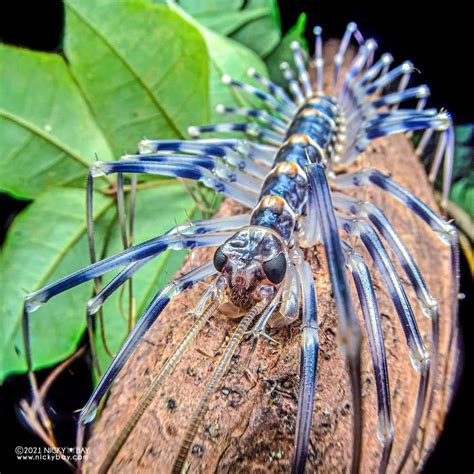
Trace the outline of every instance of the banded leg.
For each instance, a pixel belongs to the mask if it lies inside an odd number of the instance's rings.
[[[239,107],[231,107],[220,104],[216,106],[216,112],[222,114],[231,114],[249,118],[249,119],[258,120],[278,134],[284,136],[289,124],[288,120],[284,121],[270,115],[267,111],[258,109]]]
[[[86,424],[91,422],[94,418],[99,404],[120,371],[128,360],[135,349],[143,338],[145,334],[174,296],[191,287],[196,283],[216,273],[214,266],[211,262],[194,269],[166,286],[154,297],[137,323],[129,334],[95,389],[81,412],[79,420],[80,424]]]
[[[426,411],[426,416],[429,416],[433,401],[436,382],[438,363],[439,339],[439,308],[437,302],[431,294],[414,259],[394,229],[381,210],[369,202],[358,200],[335,192],[334,197],[335,206],[350,212],[358,216],[367,218],[374,226],[387,243],[402,267],[410,282],[414,290],[421,308],[424,314],[431,319],[432,333],[431,359],[432,361],[432,385]]]
[[[176,226],[163,235],[181,235],[185,233],[190,233],[203,234],[215,231],[227,231],[240,228],[248,224],[250,220],[250,215],[242,214],[242,215],[199,221]],[[88,301],[87,306],[88,314],[93,315],[98,311],[108,297],[121,286],[147,263],[154,258],[153,256],[130,264],[122,271],[107,283],[93,298]]]
[[[287,62],[283,62],[279,65],[281,70],[285,79],[286,79],[288,83],[288,87],[293,96],[295,101],[298,106],[304,102],[304,96],[299,83],[296,79],[293,72],[291,68]]]
[[[187,140],[142,140],[139,144],[139,152],[143,154],[147,153],[151,153],[162,150],[175,151],[180,151],[188,153],[194,153],[205,154],[211,156],[220,156],[224,157],[234,152],[240,156],[244,156],[254,161],[259,162],[267,167],[273,165],[274,157],[277,151],[276,147],[234,138],[212,138],[204,139],[200,138],[191,141]]]
[[[259,150],[255,150],[252,154],[249,146],[243,142],[240,142],[234,139],[218,141],[200,140],[187,141],[183,140],[143,140],[139,145],[139,154],[151,154],[163,152],[169,153],[170,152],[175,153],[179,152],[193,155],[206,156],[213,158],[221,158],[224,162],[250,174],[258,178],[264,178],[268,172],[268,167],[257,162],[264,160],[267,165],[267,155],[262,152],[260,156]],[[274,152],[272,152],[270,159],[274,156]]]
[[[364,245],[367,249],[388,290],[405,334],[411,361],[414,367],[420,374],[415,411],[406,447],[398,470],[404,466],[415,443],[416,436],[426,403],[426,399],[430,376],[430,357],[419,332],[415,318],[409,301],[395,269],[382,243],[373,229],[367,223],[344,216],[338,216],[340,227],[347,233],[361,238]]]
[[[190,166],[201,167],[208,170],[218,178],[225,182],[232,183],[254,193],[258,193],[262,180],[251,175],[233,166],[231,166],[220,158],[215,158],[204,155],[195,155],[169,154],[159,153],[157,154],[148,154],[126,155],[121,158],[122,162],[159,163],[164,165],[179,166]]]
[[[441,240],[450,246],[451,254],[451,271],[452,281],[455,282],[451,299],[452,307],[455,315],[457,313],[459,280],[459,269],[457,233],[455,227],[444,220],[418,198],[393,180],[379,171],[373,168],[365,168],[353,173],[347,173],[336,177],[332,182],[334,186],[340,189],[344,189],[361,186],[369,184],[373,184],[389,194],[399,201],[413,212],[427,224],[438,236]]]
[[[253,86],[234,79],[228,75],[224,75],[222,78],[223,83],[232,87],[240,89],[257,98],[263,102],[269,107],[282,116],[291,121],[293,116],[294,109],[289,106],[286,102],[282,102],[274,97],[273,95],[263,91]]]
[[[298,72],[298,79],[303,88],[305,98],[308,99],[312,96],[313,93],[312,86],[308,72],[304,62],[303,56],[300,44],[296,41],[293,41],[290,46],[292,51],[293,58],[296,68]]]
[[[334,67],[333,82],[332,87],[334,92],[339,80],[339,76],[341,67],[344,61],[344,56],[349,45],[351,37],[358,28],[356,23],[350,22],[347,26],[344,34],[339,46],[338,52],[334,55]]]
[[[383,447],[379,470],[380,474],[386,473],[393,445],[393,429],[388,370],[380,315],[372,279],[368,268],[363,259],[346,244],[346,264],[352,275],[358,295],[365,323],[373,366],[377,395],[378,410],[377,437]]]
[[[268,89],[270,93],[278,100],[282,101],[287,105],[290,110],[297,111],[294,103],[289,97],[283,88],[275,84],[271,81],[257,72],[256,72],[254,68],[250,68],[247,72],[249,77],[253,78]]]
[[[317,315],[317,306],[315,286],[311,266],[302,259],[297,262],[299,284],[301,289],[302,301],[302,316],[300,362],[300,380],[295,440],[292,457],[292,473],[303,474],[305,468],[311,431],[316,383],[319,343]]]
[[[323,75],[324,61],[322,53],[322,29],[320,26],[316,26],[313,30],[315,37],[315,53],[314,64],[316,71],[316,86],[317,84],[316,90],[318,94],[323,93]]]
[[[362,439],[362,424],[361,379],[361,366],[360,355],[361,339],[360,330],[356,314],[352,302],[352,298],[345,271],[345,261],[341,246],[336,219],[334,212],[329,186],[324,168],[318,162],[307,166],[306,171],[309,186],[308,192],[315,205],[315,209],[308,208],[307,213],[313,212],[317,214],[321,232],[321,239],[324,247],[339,318],[338,334],[339,342],[347,363],[351,386],[354,416],[353,421],[353,444],[352,473],[359,473]]]
[[[176,163],[177,164],[124,161],[118,162],[95,162],[92,169],[93,176],[101,176],[119,172],[124,173],[141,173],[183,178],[199,181],[208,187],[226,196],[231,197],[246,206],[252,208],[258,199],[256,193],[241,188],[227,180],[220,178],[207,168],[214,166],[213,162],[200,161],[201,165],[206,165],[206,167],[194,164]]]
[[[273,145],[278,146],[282,143],[283,137],[280,133],[276,133],[270,130],[265,129],[254,122],[250,123],[222,123],[199,126],[192,126],[188,128],[188,133],[195,138],[199,138],[204,133],[226,133],[241,132],[250,136],[251,137],[260,139],[266,143]]]
[[[234,234],[233,230],[225,232],[212,232],[207,234],[171,235],[158,237],[129,248],[113,256],[104,259],[48,285],[41,289],[28,295],[25,299],[25,310],[30,313],[34,311],[51,298],[78,285],[107,273],[115,268],[158,255],[168,249],[178,250],[220,245],[228,238]]]

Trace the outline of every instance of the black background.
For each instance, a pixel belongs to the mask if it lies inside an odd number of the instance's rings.
[[[432,93],[431,104],[436,107],[444,107],[452,113],[456,123],[473,123],[472,77],[473,41],[467,37],[472,31],[468,22],[470,15],[461,2],[355,2],[349,5],[340,2],[319,0],[315,1],[279,1],[284,32],[292,26],[301,12],[307,12],[308,41],[312,44],[312,27],[317,24],[322,25],[324,37],[340,37],[348,21],[356,21],[365,37],[374,37],[379,45],[379,51],[391,51],[397,63],[410,58],[422,73],[422,80],[429,85]],[[463,258],[462,265],[462,291],[468,296],[461,302],[460,322],[464,337],[464,364],[456,397],[438,446],[424,469],[425,473],[451,472],[456,473],[472,473],[474,465],[468,448],[472,448],[472,392],[467,376],[472,374],[472,343],[473,337],[471,276]],[[0,41],[43,51],[58,51],[61,40],[63,25],[63,8],[60,1],[44,0],[40,2],[30,1],[3,2],[0,7]],[[0,472],[34,468],[32,464],[15,465],[14,446],[37,446],[41,443],[23,427],[17,416],[17,401],[29,393],[25,377],[17,376],[9,379],[0,389],[0,414],[3,439],[0,460]],[[62,437],[60,444],[64,446],[74,446],[74,440],[69,414],[82,405],[90,392],[87,361],[80,360],[58,381],[51,393],[50,404],[55,410],[54,421]],[[24,203],[0,194],[0,234],[3,234],[16,213],[24,207]],[[65,472],[63,464],[43,464],[34,467],[47,468],[49,472]],[[45,377],[49,371],[41,371],[40,379]]]

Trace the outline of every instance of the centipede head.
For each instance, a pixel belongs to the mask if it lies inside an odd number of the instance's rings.
[[[216,250],[214,257],[214,265],[226,280],[228,296],[228,302],[220,309],[230,316],[237,317],[263,299],[273,299],[285,277],[287,268],[287,260],[286,245],[277,233],[268,228],[256,226],[249,226],[241,229]]]

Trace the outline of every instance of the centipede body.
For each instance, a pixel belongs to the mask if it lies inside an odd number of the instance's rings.
[[[323,168],[325,158],[320,151],[330,147],[337,152],[338,132],[338,126],[328,127],[328,117],[327,111],[323,113],[323,117],[321,121],[321,107],[312,108],[311,100],[308,100],[306,111],[304,107],[300,108],[295,119],[293,121],[287,136],[286,148],[282,147],[277,155],[277,164],[273,169],[275,174],[271,174],[264,180],[261,194],[259,207],[254,210],[250,224],[259,227],[267,227],[278,233],[282,239],[289,241],[292,233],[295,227],[294,215],[287,210],[285,206],[289,207],[292,212],[304,213],[302,206],[303,203],[298,201],[298,197],[299,187],[303,187],[303,184],[309,185],[316,186],[317,180],[321,178],[326,180]],[[311,440],[313,447],[309,449],[308,462],[313,462],[315,467],[322,462],[327,462],[335,468],[339,463],[350,464],[351,450],[340,442],[340,449],[334,445],[330,448],[323,449],[320,447],[315,449],[314,444],[318,444],[318,436],[314,433],[320,433],[326,429],[328,430],[335,429],[337,425],[341,426],[343,431],[348,429],[350,433],[351,422],[345,423],[340,421],[341,412],[341,408],[331,410],[324,406],[317,416],[328,419],[320,423],[316,423],[312,433]],[[324,258],[320,258],[324,252],[317,252],[313,249],[306,252],[306,257],[313,263],[312,270],[314,275],[317,275],[317,281],[316,285],[318,290],[318,307],[329,308],[327,312],[324,312],[325,317],[329,319],[328,315],[334,311],[330,298],[325,302],[319,300],[319,295],[330,293],[328,284],[325,288],[325,291],[320,288],[325,285],[324,277],[327,263],[332,273],[335,270],[330,268],[336,264],[330,259],[324,262]],[[358,371],[358,367],[356,367],[351,379],[352,389],[348,389],[345,384],[341,382],[342,378],[339,379],[339,384],[327,384],[326,388],[331,392],[324,397],[324,382],[322,392],[320,396],[325,400],[338,400],[336,406],[340,404],[341,400],[344,400],[342,411],[350,413],[351,409],[354,411],[353,416],[356,411],[354,405],[356,398],[354,398],[354,379],[359,383],[364,380],[363,376],[361,380]],[[282,372],[279,376],[273,377],[262,376],[263,383],[257,383],[260,391],[264,385],[273,395],[276,389],[277,397],[287,397],[284,399],[293,400],[296,396],[291,380],[295,380],[288,375],[284,373],[283,364],[280,363],[279,356],[275,365],[272,369]],[[274,427],[273,438],[269,437],[275,443],[275,438],[278,439],[278,432],[281,439],[285,437],[281,432],[287,430],[286,435],[294,436],[294,409],[292,415],[281,407],[288,401],[280,403],[280,409],[279,416],[283,415],[284,423],[279,426]],[[223,440],[227,440],[227,446],[218,459],[213,461],[214,464],[206,464],[206,462],[200,461],[194,464],[197,470],[202,470],[202,472],[209,472],[205,470],[221,469],[225,470],[226,463],[231,461],[223,461],[224,457],[228,454],[226,449],[233,444],[228,441],[229,431],[225,430],[227,434],[223,434],[220,444],[221,447],[226,444]],[[245,438],[244,433],[250,429],[255,435],[255,429],[261,429],[260,433],[265,430],[265,424],[271,427],[271,415],[267,413],[268,416],[264,417],[263,415],[258,416],[253,410],[249,418],[247,410],[247,416],[242,419],[247,419],[247,427],[244,432],[240,437],[241,440]],[[343,323],[341,326],[341,307],[339,307],[339,342],[343,340],[347,351],[352,352],[351,343],[354,333],[354,328],[350,326],[346,327],[343,325],[351,322],[349,319],[342,319]],[[409,341],[411,353],[410,356],[414,364],[423,363],[425,355],[424,354],[425,349],[419,346],[424,344],[420,341],[410,343],[410,338],[414,337],[411,332],[406,334]],[[373,247],[373,241],[368,241],[368,245],[364,240],[369,234],[364,231],[359,229],[357,225],[348,220],[342,227],[347,232],[356,236],[361,236],[370,254],[370,250],[377,247]],[[288,446],[283,449],[278,449],[275,451],[270,451],[271,455],[269,460],[273,463],[276,459],[279,467],[287,466],[289,457]],[[315,182],[306,180],[306,183],[297,183],[295,178],[302,174],[308,160],[314,163],[321,163],[314,166],[315,173],[313,177]],[[129,167],[125,161],[123,164],[106,164],[100,165],[106,173],[118,171],[119,172],[127,172],[139,169],[132,163]],[[224,187],[216,189],[221,191],[229,190],[231,196],[235,196],[243,202],[247,202],[248,197],[248,193],[239,191],[235,195],[235,188],[224,183]],[[231,298],[233,304],[247,310],[255,304],[255,300],[246,301],[242,300],[242,295],[238,295],[235,299]],[[331,348],[326,352],[321,350],[321,355],[326,355],[328,360],[332,360],[331,364],[333,372],[337,367],[340,362],[341,364],[340,356],[331,353]],[[198,444],[194,438],[190,438],[193,444],[189,446],[190,453],[198,456],[204,456],[204,445]],[[373,385],[370,376],[365,376],[365,385],[362,382],[362,386],[357,388],[358,396],[364,397],[364,392],[366,395],[371,391],[366,385]],[[173,438],[181,429],[169,424],[160,426],[163,435],[166,433]],[[194,179],[199,179],[205,175],[200,175],[201,172],[193,171],[189,168],[183,167],[183,172],[182,177]],[[251,399],[249,395],[254,387],[248,389],[246,398],[245,390],[241,388],[236,389],[231,387],[228,393],[237,393],[241,400],[244,398]],[[370,422],[367,421],[368,417],[364,416],[364,423],[362,427],[362,432],[365,433],[364,440],[367,438],[367,432],[373,434],[368,438],[374,438],[373,433],[377,430],[369,428]],[[314,99],[315,103],[320,106],[322,101],[324,106],[328,106],[328,101],[333,100],[328,96],[319,96]],[[287,356],[281,356],[287,363],[291,363],[290,348],[291,342],[285,342],[284,346]],[[254,449],[256,449],[258,454],[268,454],[268,450],[266,446],[262,446],[254,443]],[[306,462],[306,454],[304,454],[304,461],[302,465],[293,466],[295,472],[301,472],[304,467],[304,462]],[[252,452],[252,447],[244,453],[240,452],[240,459],[247,459],[246,456],[250,456]],[[286,180],[286,184],[281,187],[282,191],[274,193],[274,190],[278,188],[279,180]],[[281,158],[279,163],[279,157],[286,149],[291,155],[290,159]],[[377,201],[376,196],[373,192],[368,191],[364,191],[365,195],[369,193],[371,202]],[[333,117],[329,117],[330,121],[337,125],[338,120],[336,111]],[[183,413],[185,418],[190,417],[191,412],[186,411],[186,408],[180,411],[182,417]],[[332,329],[324,333],[331,339],[330,334],[336,335],[337,330]],[[343,291],[341,294],[347,294],[347,290],[337,290],[334,286],[334,278],[332,284],[333,292]],[[362,444],[362,438],[356,434],[351,438]],[[420,453],[417,459],[411,459],[415,464],[419,463],[421,458],[423,457],[423,453]],[[321,200],[327,198],[321,193],[319,196],[320,201],[317,202],[317,206],[321,206]],[[352,458],[358,452],[359,447],[353,447],[352,452]],[[279,386],[285,378],[291,381],[282,387]],[[338,325],[334,319],[328,329],[337,327]],[[271,369],[263,367],[259,367],[262,374]],[[318,387],[321,387],[321,372],[319,372],[318,379]],[[290,178],[295,187],[293,188],[287,183]],[[452,294],[444,303],[448,305],[450,300],[452,301]],[[398,341],[398,336],[395,336],[397,330],[394,329],[394,341]],[[176,382],[176,378],[170,381],[171,388]],[[238,442],[239,437],[233,437],[234,445]],[[367,368],[370,364],[363,364],[365,375]],[[242,404],[233,402],[228,404],[232,407],[232,404],[238,406]],[[376,165],[379,170],[381,166],[381,159]],[[333,340],[328,346],[335,345],[337,341]],[[383,184],[382,189],[386,186],[392,186],[382,181]],[[224,413],[222,409],[214,411],[220,414]],[[367,356],[365,353],[362,359],[366,363]],[[316,154],[313,158],[309,155],[310,151]],[[359,465],[359,460],[355,461],[352,459],[352,463]],[[376,127],[373,130],[376,137],[378,132]],[[387,147],[391,147],[390,140],[387,140]],[[146,169],[153,169],[153,166],[146,165]],[[402,416],[394,423],[401,423]],[[324,326],[323,321],[320,320],[321,330]],[[289,341],[293,341],[290,329]],[[212,433],[220,432],[220,430],[213,429]],[[261,360],[272,360],[268,356]],[[241,386],[245,384],[242,381],[242,376],[240,375]],[[350,434],[345,437],[346,441],[350,439]],[[304,79],[302,81],[303,88],[306,87]],[[364,459],[363,462],[370,463],[369,459]],[[341,301],[336,298],[336,303],[339,305]],[[399,428],[395,427],[398,432],[404,432]],[[201,127],[201,131],[207,131],[205,127]],[[392,217],[392,223],[396,221],[396,217]],[[424,324],[420,320],[418,316],[418,324]],[[349,361],[353,360],[353,356],[349,355]],[[435,370],[440,371],[439,363]],[[349,331],[346,335],[344,332],[344,328]],[[312,120],[313,126],[307,126]],[[347,300],[342,302],[344,303],[352,304]],[[245,351],[245,345],[239,350]],[[202,438],[202,429],[198,436]],[[160,457],[153,448],[153,453]],[[439,304],[443,304],[441,300],[437,299]],[[289,201],[293,201],[293,205],[289,205]],[[261,397],[257,395],[257,399],[261,401]],[[356,238],[353,246],[358,243]],[[178,384],[183,381],[178,378]],[[365,450],[363,456],[368,456]],[[272,135],[269,135],[270,142],[272,139]],[[202,166],[207,165],[203,160]],[[336,270],[340,271],[341,264]],[[182,457],[183,464],[186,457]],[[324,236],[324,227],[321,232]],[[364,411],[367,409],[364,402]],[[403,454],[403,445],[400,450]],[[260,460],[261,463],[265,464],[264,460]],[[161,170],[165,169],[160,164]],[[291,187],[291,193],[287,193]],[[445,260],[441,264],[446,265]],[[348,395],[352,392],[352,398]],[[331,454],[325,454],[329,450]],[[131,462],[127,458],[126,463]],[[397,346],[396,351],[401,349]],[[262,350],[269,350],[268,347]],[[314,131],[319,129],[319,133]],[[330,234],[328,238],[333,238]],[[392,293],[392,298],[396,297]],[[296,358],[296,353],[292,356]],[[225,379],[227,384],[229,379]],[[261,422],[265,418],[265,423]],[[234,462],[236,462],[234,453]],[[357,186],[358,182],[354,181]],[[376,285],[377,287],[377,280],[375,280]],[[344,183],[344,179],[340,182]],[[411,203],[408,199],[407,203]],[[345,338],[349,335],[349,339]],[[220,338],[212,338],[215,340]],[[275,348],[274,352],[278,352]],[[295,372],[293,370],[293,378]],[[206,430],[210,432],[210,428]],[[314,113],[315,108],[317,113]],[[305,195],[303,190],[302,195]],[[31,297],[30,301],[34,300]],[[330,389],[335,389],[334,392]],[[316,406],[319,406],[317,401]],[[264,408],[259,407],[260,410]],[[238,445],[237,452],[239,452]],[[191,459],[191,466],[193,464]],[[392,105],[390,102],[388,105]],[[223,131],[225,129],[221,127]],[[233,128],[236,130],[239,128]],[[376,177],[379,175],[373,175]],[[324,184],[321,186],[324,188]],[[335,362],[337,359],[339,362]],[[260,419],[260,425],[258,422]],[[322,440],[324,442],[324,436]],[[134,438],[130,438],[130,441]],[[404,462],[408,460],[406,458]]]

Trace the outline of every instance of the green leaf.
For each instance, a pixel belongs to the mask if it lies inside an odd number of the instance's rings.
[[[101,127],[110,139],[116,156],[134,150],[137,142],[144,137],[172,138],[185,136],[188,125],[208,122],[208,58],[206,45],[198,29],[181,18],[177,13],[166,7],[139,0],[112,1],[68,0],[66,4],[66,21],[65,52],[70,63],[72,72],[99,121]]]
[[[177,9],[152,4],[143,0],[131,0],[95,2],[91,0],[66,0],[65,60],[59,55],[30,52],[4,46],[6,64],[21,64],[22,75],[17,79],[7,68],[2,79],[2,94],[0,104],[7,104],[2,120],[7,120],[8,140],[3,155],[10,158],[9,167],[0,177],[5,179],[5,189],[23,197],[38,198],[15,221],[8,233],[2,256],[2,334],[6,350],[1,369],[1,376],[24,371],[25,367],[19,321],[24,295],[89,263],[85,231],[85,175],[87,167],[96,155],[103,161],[134,150],[140,138],[168,138],[185,136],[187,126],[216,120],[214,109],[217,103],[242,103],[240,98],[219,80],[224,72],[242,80],[249,66],[266,74],[265,64],[254,53],[236,42],[209,31]],[[51,366],[73,352],[85,329],[85,305],[91,294],[91,285],[83,285],[53,299],[31,316],[34,368]],[[176,223],[192,217],[195,211],[192,200],[179,185],[166,184],[163,188],[138,192],[137,242],[159,235]],[[161,256],[137,275],[134,286],[137,293],[137,314],[143,311],[145,303],[182,264],[183,253]],[[103,215],[96,226],[96,243],[107,243],[107,254],[111,255],[121,249],[117,224],[108,228],[115,214],[113,199],[98,194],[95,210],[97,215]],[[125,327],[117,295],[106,306],[107,334],[114,349],[123,340]],[[36,167],[44,173],[37,185],[28,172]],[[73,150],[72,157],[55,149],[59,146]],[[33,132],[23,126],[30,121],[34,124]],[[53,163],[58,174],[48,175]],[[13,135],[16,126],[25,136]],[[104,366],[107,359],[101,351],[101,361]],[[18,123],[10,124],[12,115]],[[56,138],[52,143],[48,133]],[[67,188],[52,188],[66,184]]]
[[[64,185],[78,178],[86,175],[89,164],[94,161],[94,155],[98,154],[104,160],[112,159],[111,149],[96,123],[94,118],[70,74],[63,58],[54,54],[40,53],[0,44],[0,191],[9,193],[19,198],[33,198],[49,187]]]
[[[217,33],[227,36],[239,42],[259,55],[263,57],[269,54],[277,45],[281,38],[281,28],[278,7],[276,0],[231,0],[227,1],[209,0],[180,0],[179,5],[196,19],[201,24]]]
[[[10,374],[26,371],[21,328],[22,303],[26,293],[33,291],[88,264],[88,249],[85,218],[85,201],[83,191],[78,189],[53,188],[41,195],[17,217],[8,232],[3,250],[0,256],[0,271],[1,293],[0,313],[2,341],[2,350],[0,364],[0,381]],[[85,328],[85,303],[91,294],[91,284],[84,284],[53,299],[30,316],[32,353],[35,369],[43,368],[61,361],[75,350]],[[102,216],[113,206],[113,200],[98,194],[95,197],[95,218]],[[101,219],[96,226],[97,243],[103,243],[110,216],[105,219]]]
[[[238,41],[256,52],[259,56],[264,57],[271,53],[281,40],[281,27],[278,12],[278,6],[276,0],[248,0],[246,3],[246,9],[259,9],[264,8],[268,13],[264,16],[246,24],[230,35],[232,39]]]
[[[452,187],[450,199],[467,212],[470,216],[474,216],[474,124],[455,126],[455,154],[453,176],[454,183]]]
[[[178,183],[153,189],[142,190],[138,194],[135,227],[136,231],[135,242],[138,243],[163,234],[175,225],[196,218],[198,213],[191,198]],[[136,314],[138,318],[152,298],[165,284],[171,280],[182,264],[186,252],[168,251],[154,259],[139,271],[134,278],[134,284],[136,303]],[[127,311],[128,289],[121,296],[119,290],[104,304],[105,320],[105,331],[107,343],[112,350],[117,350],[125,338],[127,331],[127,314],[121,313],[121,305]],[[111,232],[106,254],[112,255],[123,249],[118,227]],[[111,361],[103,347],[98,333],[97,341],[99,361],[102,368],[106,368]],[[104,284],[111,279],[111,275],[104,278]]]
[[[270,78],[276,83],[282,86],[286,86],[287,82],[284,78],[279,65],[283,62],[293,63],[293,58],[290,46],[293,41],[298,41],[302,47],[308,51],[308,46],[304,36],[306,25],[306,14],[302,13],[298,18],[297,22],[286,34],[278,46],[265,60],[268,70]]]
[[[222,115],[216,113],[215,109],[218,104],[224,104],[228,106],[239,105],[241,106],[249,103],[249,96],[238,92],[227,85],[222,84],[222,75],[228,74],[235,79],[248,82],[247,70],[252,67],[257,71],[266,76],[267,72],[265,65],[261,59],[252,51],[237,42],[211,31],[197,22],[185,11],[175,4],[171,4],[171,7],[185,19],[194,24],[200,30],[206,44],[209,56],[209,109],[210,122],[228,121],[229,117],[223,120]],[[238,121],[242,121],[241,117]]]

